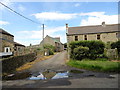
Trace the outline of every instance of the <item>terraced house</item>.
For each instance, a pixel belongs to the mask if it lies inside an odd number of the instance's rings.
[[[87,40],[100,40],[106,43],[109,42],[114,42],[119,40],[120,38],[120,31],[119,26],[120,24],[105,24],[105,22],[101,22],[103,23],[100,25],[85,26],[73,27],[68,27],[68,24],[66,24],[66,31],[67,39],[68,43],[72,41],[76,41]]]
[[[7,56],[13,56],[14,54],[14,56],[18,55],[22,55],[23,53],[24,48],[25,46],[21,44],[19,44],[15,42],[14,41],[14,36],[11,34],[2,29],[0,29],[0,56],[3,57],[7,57],[5,56],[9,57]]]

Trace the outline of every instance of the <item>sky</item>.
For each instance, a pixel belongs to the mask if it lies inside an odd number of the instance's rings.
[[[118,2],[11,2],[8,0],[2,0],[1,2],[3,3],[14,10],[28,18],[33,20],[39,23],[34,23],[20,16],[9,10],[5,7],[0,5],[0,12],[2,12],[0,15],[0,27],[13,35],[14,35],[14,41],[15,41],[24,45],[29,46],[30,44],[35,45],[40,43],[42,39],[42,24],[46,25],[45,26],[45,34],[44,36],[48,35],[52,37],[60,37],[62,43],[66,43],[66,29],[65,24],[67,23],[69,27],[81,26],[96,25],[101,25],[101,24],[104,20],[106,24],[117,24],[118,22]]]

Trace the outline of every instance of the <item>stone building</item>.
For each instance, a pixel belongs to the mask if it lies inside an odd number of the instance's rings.
[[[14,56],[24,55],[25,53],[25,46],[19,43],[15,42],[14,43]]]
[[[2,56],[3,57],[16,55],[15,53],[19,53],[17,55],[21,55],[22,54],[19,54],[20,49],[22,52],[23,48],[23,47],[26,47],[23,45],[18,44],[20,45],[17,44],[19,43],[14,42],[14,36],[11,34],[2,29],[0,29],[0,56]],[[21,48],[19,49],[17,48]]]
[[[64,46],[60,41],[60,37],[58,37],[54,38],[47,35],[44,39],[44,40],[41,41],[40,46],[41,47],[42,47],[44,43],[44,45],[47,44],[55,46],[55,51],[59,52],[57,51],[63,51],[64,50]]]
[[[102,25],[85,26],[73,27],[68,27],[68,24],[66,24],[66,31],[67,39],[68,43],[72,41],[76,41],[87,40],[100,40],[106,43],[109,42],[114,42],[119,40],[120,38],[120,31],[119,26],[120,24],[105,24],[105,22],[102,22]]]
[[[14,47],[14,36],[11,34],[7,32],[2,29],[0,29],[0,45],[1,43],[0,47],[1,45],[0,50],[0,56],[9,56],[13,55]]]

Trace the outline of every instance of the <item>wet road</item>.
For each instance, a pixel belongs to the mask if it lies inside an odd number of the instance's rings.
[[[45,80],[30,80],[26,79],[20,80],[16,80],[2,81],[3,87],[4,88],[118,88],[118,74],[106,73],[96,72],[84,70],[81,71],[85,72],[80,74],[75,74],[71,75],[72,77],[61,79],[51,80],[53,79]],[[41,61],[33,65],[33,67],[29,70],[30,72],[35,73],[41,72],[46,70],[61,71],[67,71],[75,69],[76,71],[76,68],[73,68],[66,65],[65,64],[66,51],[62,52],[61,52],[55,55],[51,58],[43,61]],[[79,68],[78,70],[80,70]]]

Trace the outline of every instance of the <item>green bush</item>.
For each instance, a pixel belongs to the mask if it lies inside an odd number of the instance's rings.
[[[54,55],[54,54],[53,50],[49,49],[49,55]]]
[[[102,41],[74,41],[74,42],[72,42],[69,44],[69,47],[70,47],[71,51],[70,53],[71,53],[71,56],[73,55],[74,52],[73,52],[74,51],[74,48],[80,47],[79,46],[88,47],[89,48],[89,54],[87,55],[88,58],[90,58],[90,59],[95,59],[98,57],[102,54],[104,53],[105,44]],[[71,58],[72,58],[72,57]]]
[[[87,54],[88,54],[89,48],[87,47],[80,46],[76,48],[75,47],[73,51],[73,55],[72,55],[74,59],[81,60],[84,58],[86,58]]]
[[[112,50],[113,49],[117,48],[119,56],[120,54],[120,40],[116,42],[113,42],[111,45]]]
[[[44,49],[48,49],[49,51],[49,55],[53,55],[55,50],[55,47],[51,45],[47,44],[45,44],[44,47]]]

